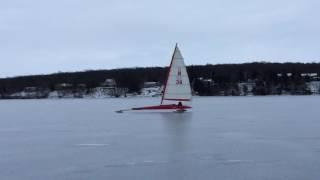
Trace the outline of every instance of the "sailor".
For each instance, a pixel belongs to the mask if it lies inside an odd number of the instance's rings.
[[[178,102],[178,107],[181,107],[182,106],[182,102]]]

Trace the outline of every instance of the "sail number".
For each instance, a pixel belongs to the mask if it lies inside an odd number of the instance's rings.
[[[178,85],[182,84],[182,78],[181,73],[181,69],[179,66],[177,75],[176,84]]]

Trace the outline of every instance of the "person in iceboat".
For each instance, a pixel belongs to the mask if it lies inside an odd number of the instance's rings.
[[[169,104],[174,108],[183,109],[183,105],[182,102],[178,102],[177,104]]]
[[[183,109],[183,106],[182,102],[178,102],[177,106],[176,104],[175,106],[179,109]]]

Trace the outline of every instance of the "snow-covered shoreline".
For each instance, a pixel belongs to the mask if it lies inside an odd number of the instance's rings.
[[[0,95],[0,99],[77,99],[81,98],[86,99],[98,99],[115,98],[138,97],[157,97],[161,96],[162,91],[163,87],[159,86],[155,86],[151,87],[146,87],[141,89],[140,93],[131,93],[127,92],[127,89],[121,89],[100,87],[89,89],[64,89],[51,91],[43,89],[31,88],[23,90],[25,91],[18,92],[11,94],[5,95]],[[289,92],[285,91],[281,92],[281,94],[266,94],[266,96],[272,96],[309,95],[320,95],[320,81],[312,81],[305,84],[310,93],[306,94],[293,94]],[[252,92],[254,85],[251,83],[238,83],[239,89],[239,94],[235,96],[256,96]],[[229,92],[229,95],[222,92],[216,96],[232,96]],[[198,95],[195,91],[193,95]]]

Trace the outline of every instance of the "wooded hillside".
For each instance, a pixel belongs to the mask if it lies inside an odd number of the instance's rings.
[[[257,94],[269,94],[273,86],[282,89],[296,89],[302,87],[304,83],[314,80],[315,77],[303,76],[304,73],[317,73],[318,77],[320,74],[320,63],[272,63],[258,62],[256,63],[233,64],[203,65],[194,65],[186,67],[194,90],[201,95],[215,95],[219,92],[231,89],[237,90],[236,84],[240,82],[250,82],[254,81],[257,85],[256,90]],[[51,91],[55,90],[57,84],[66,83],[72,84],[75,89],[80,84],[84,84],[88,89],[96,87],[106,79],[110,78],[115,79],[118,87],[128,87],[130,92],[138,92],[145,81],[156,81],[162,83],[164,82],[167,70],[167,67],[148,67],[144,68],[129,68],[106,70],[89,71],[66,73],[59,73],[47,75],[42,75],[26,76],[0,79],[0,94],[7,94],[21,91],[28,87],[35,87],[52,90]],[[207,85],[203,83],[203,79],[211,79],[215,84]]]

